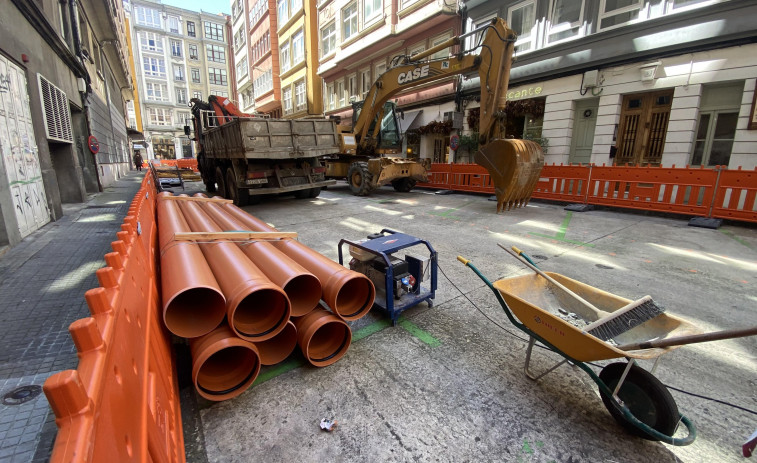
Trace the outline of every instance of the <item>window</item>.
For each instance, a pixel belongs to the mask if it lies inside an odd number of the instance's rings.
[[[281,72],[283,73],[289,70],[291,66],[290,47],[289,42],[284,42],[280,48],[280,62]]]
[[[289,17],[288,0],[278,0],[277,7],[277,16],[279,28],[285,24],[288,21]]]
[[[306,84],[304,80],[299,80],[295,85],[295,110],[299,111],[307,109]]]
[[[291,14],[293,15],[300,11],[301,10],[303,6],[302,4],[302,0],[291,0]]]
[[[206,21],[204,25],[205,31],[205,37],[211,39],[220,41],[224,41],[224,34],[223,30],[225,25],[214,23],[208,22]]]
[[[548,22],[548,27],[547,40],[550,44],[578,37],[583,35],[584,25],[583,26],[584,0],[552,0]]]
[[[237,65],[237,78],[240,78],[247,75],[248,74],[248,70],[247,59],[245,56]]]
[[[166,73],[165,62],[163,59],[147,57],[143,57],[143,68],[145,76],[160,77],[166,77]]]
[[[187,35],[191,37],[196,37],[195,23],[190,21],[187,21]]]
[[[365,0],[364,7],[364,23],[369,23],[373,19],[379,17],[381,12],[382,0]]]
[[[227,73],[225,69],[209,68],[208,69],[209,82],[210,84],[226,86],[227,84]]]
[[[202,100],[202,92],[198,91],[194,91],[193,94],[193,98],[199,99]]]
[[[176,99],[178,104],[186,104],[187,102],[187,93],[186,89],[181,88],[177,88],[176,91]]]
[[[223,97],[228,98],[228,93],[227,91],[223,91],[211,89],[210,92],[211,95],[214,95]]]
[[[269,69],[256,78],[253,83],[254,94],[259,96],[273,89],[272,69]]]
[[[192,125],[192,121],[190,112],[185,112],[181,111],[183,112],[177,112],[177,121],[178,125]]]
[[[360,98],[363,99],[373,84],[371,77],[370,68],[365,69],[361,70],[361,93]]]
[[[199,60],[199,55],[198,48],[196,44],[191,44],[188,46],[189,50],[189,59],[194,60]]]
[[[149,121],[151,125],[164,126],[171,125],[172,121],[171,115],[171,111],[166,109],[160,108],[149,108],[148,112],[149,114]]]
[[[184,67],[185,66],[180,65],[176,65],[173,67],[174,75],[174,80],[183,82],[185,80]]]
[[[160,28],[162,27],[160,13],[157,9],[148,8],[140,6],[135,6],[136,20],[137,24],[153,27]]]
[[[206,45],[206,52],[207,60],[213,62],[224,63],[226,62],[225,57],[225,50],[223,46],[213,45]]]
[[[172,58],[173,57],[179,58],[182,57],[182,45],[180,41],[174,40],[170,40]]]
[[[261,19],[264,13],[268,11],[268,0],[257,0],[254,5],[251,9],[249,14],[250,28],[252,29],[255,24]]]
[[[533,31],[535,24],[535,14],[536,6],[534,0],[524,2],[520,3],[509,9],[508,14],[508,24],[518,35],[515,47],[515,52],[524,52],[534,49],[533,36]]]
[[[341,10],[342,24],[342,42],[347,40],[358,32],[358,25],[357,2],[353,2]]]
[[[292,113],[292,91],[291,87],[285,87],[282,92],[282,97],[284,113],[287,114]]]
[[[240,28],[238,32],[234,37],[234,41],[235,49],[238,49],[246,44],[246,32],[245,28]]]
[[[145,86],[147,100],[156,101],[169,101],[167,90],[167,85],[163,84],[155,83],[151,82],[147,82]]]
[[[167,21],[168,25],[169,32],[176,34],[180,34],[180,25],[179,18],[175,16],[169,16]]]
[[[163,43],[161,38],[157,36],[157,34],[149,32],[139,32],[139,40],[140,46],[143,51],[150,51],[154,52],[163,53]]]
[[[647,13],[642,11],[642,0],[602,0],[600,5],[599,18],[599,30],[604,30],[629,23],[636,20],[642,19],[641,15],[645,16]]]
[[[265,55],[270,51],[270,32],[266,32],[252,47],[252,61],[253,63],[258,61]]]
[[[703,87],[694,148],[690,162],[691,166],[706,166],[729,165],[735,136],[741,100],[744,89],[744,80],[733,84],[723,85],[707,85]]]
[[[335,51],[336,45],[336,29],[335,22],[331,22],[330,24],[321,29],[321,57],[326,56],[330,54]]]
[[[294,64],[304,61],[304,48],[303,31],[301,30],[293,35],[292,40],[292,59]]]
[[[198,68],[191,68],[190,72],[191,72],[192,83],[201,83],[201,76],[200,69]]]
[[[482,53],[480,46],[483,37],[487,29],[485,29],[475,34],[466,38],[466,49],[471,50],[471,53],[476,54]],[[468,21],[468,30],[475,30],[480,28],[492,22],[490,21],[497,17],[497,13],[491,13],[481,17],[475,22],[469,18]]]
[[[451,33],[447,33],[445,34],[431,39],[431,47],[437,46],[443,43],[451,38]],[[448,58],[450,54],[450,48],[440,50],[440,51],[430,56],[429,59],[441,59]]]
[[[357,81],[357,76],[353,74],[347,78],[347,84],[346,88],[347,92],[347,100],[349,101],[350,97],[356,96],[358,92]]]
[[[346,105],[346,99],[344,82],[342,81],[338,81],[336,87],[336,92],[338,100],[338,107],[342,107]]]
[[[384,63],[380,63],[375,66],[375,68],[374,81],[378,80],[378,79],[386,70],[386,64]]]
[[[419,0],[400,0],[400,9],[403,9],[417,2]]]
[[[334,83],[326,84],[326,88],[324,96],[325,98],[324,105],[327,110],[331,110],[335,109],[335,102]]]

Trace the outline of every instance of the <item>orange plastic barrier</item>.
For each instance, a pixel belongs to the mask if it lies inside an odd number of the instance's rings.
[[[705,168],[647,167],[637,166],[553,165],[543,167],[533,198],[657,211],[699,216],[757,222],[757,171],[729,170],[725,167]],[[446,189],[457,191],[495,194],[486,169],[476,164],[432,164],[428,182],[418,184],[419,187]]]
[[[190,169],[194,171],[195,172],[199,172],[198,167],[197,160],[195,159],[179,159],[177,160],[176,161],[176,165],[181,169]]]
[[[185,462],[184,446],[177,384],[170,338],[162,323],[156,275],[156,260],[157,234],[155,212],[156,190],[152,176],[147,175],[112,246],[114,252],[105,255],[106,267],[96,271],[101,286],[84,294],[92,316],[72,323],[69,329],[80,357],[78,368],[57,373],[46,380],[43,389],[56,417],[58,431],[50,462],[133,461]]]

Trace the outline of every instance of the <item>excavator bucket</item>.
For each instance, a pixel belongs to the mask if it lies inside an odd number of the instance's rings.
[[[540,145],[528,140],[504,139],[494,139],[476,152],[474,158],[476,163],[484,167],[489,171],[491,180],[494,186],[497,199],[497,212],[523,206],[527,204],[539,179],[544,162],[544,157]]]

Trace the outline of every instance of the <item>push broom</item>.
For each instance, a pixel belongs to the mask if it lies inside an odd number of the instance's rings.
[[[611,339],[663,313],[664,308],[656,304],[650,296],[645,296],[622,307],[613,312],[609,313],[596,307],[592,304],[539,269],[528,255],[513,245],[511,250],[498,243],[500,247],[555,286],[579,302],[603,316],[583,328],[583,332],[590,334],[604,341]]]

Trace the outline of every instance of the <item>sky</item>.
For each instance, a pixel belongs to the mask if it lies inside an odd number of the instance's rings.
[[[163,5],[164,4],[199,12],[201,10],[210,13],[219,13],[219,12],[231,15],[231,1],[223,0],[162,0]]]

